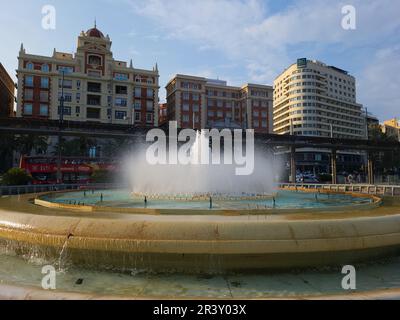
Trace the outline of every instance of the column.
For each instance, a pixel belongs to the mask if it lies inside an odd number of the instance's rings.
[[[337,151],[336,149],[332,149],[331,152],[331,161],[332,179],[332,184],[337,184]]]
[[[374,184],[374,165],[373,156],[372,152],[368,152],[368,166],[367,164],[368,172],[368,184]]]
[[[291,146],[290,149],[290,175],[291,183],[296,183],[296,148],[293,146]]]

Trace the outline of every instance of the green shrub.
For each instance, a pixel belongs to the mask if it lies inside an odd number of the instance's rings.
[[[26,185],[30,183],[32,179],[32,178],[25,170],[18,168],[13,168],[9,170],[3,175],[3,179],[2,183],[7,186],[22,185]]]

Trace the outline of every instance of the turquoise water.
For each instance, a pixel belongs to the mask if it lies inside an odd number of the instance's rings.
[[[103,206],[107,207],[126,208],[170,209],[182,209],[203,210],[210,209],[210,205],[209,201],[185,201],[163,200],[155,200],[149,199],[146,205],[143,199],[133,197],[129,191],[119,190],[97,190],[95,191],[83,191],[56,194],[44,197],[44,199],[52,202],[66,204],[79,204]],[[347,206],[359,204],[368,204],[373,201],[368,198],[359,198],[348,195],[335,194],[335,195],[307,193],[287,191],[279,191],[275,197],[275,206],[273,199],[266,199],[219,201],[213,201],[213,210],[230,209],[279,209],[322,209],[326,208]]]

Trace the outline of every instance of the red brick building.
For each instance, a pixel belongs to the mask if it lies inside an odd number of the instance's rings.
[[[273,129],[273,115],[272,111],[273,105],[273,88],[269,86],[253,84],[247,84],[241,87],[228,86],[225,81],[208,79],[204,78],[185,75],[177,75],[166,85],[167,95],[168,120],[173,121],[177,121],[180,128],[193,128],[197,129],[212,128],[232,128],[253,129],[257,132],[272,133]]]
[[[15,83],[7,72],[3,65],[0,62],[0,117],[6,117],[13,116],[14,111],[15,93]]]

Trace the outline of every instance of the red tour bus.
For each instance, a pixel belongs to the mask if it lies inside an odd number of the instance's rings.
[[[71,157],[63,157],[61,163],[62,183],[69,184],[86,184],[91,182],[91,177],[94,171],[99,170],[116,171],[116,165],[113,160],[97,158]],[[38,156],[28,157],[23,155],[20,160],[20,168],[24,170],[33,177],[32,183],[36,185],[45,184],[57,184],[58,157]]]

